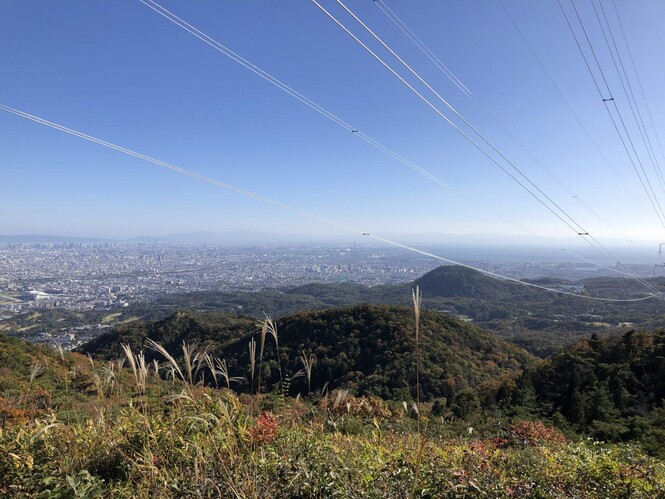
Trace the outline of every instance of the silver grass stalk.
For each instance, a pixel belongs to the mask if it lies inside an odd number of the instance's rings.
[[[197,347],[189,345],[183,340],[182,348],[186,370],[188,380],[190,385],[194,386],[193,371],[193,365],[196,361],[195,352]]]
[[[125,354],[126,358],[129,363],[131,369],[136,381],[138,378],[138,373],[137,369],[136,360],[129,344],[121,344],[121,348],[122,348]]]
[[[420,373],[420,347],[419,328],[421,312],[422,293],[418,285],[414,291],[412,288],[412,297],[414,306],[415,322],[416,352],[416,402],[417,424],[417,429],[419,435],[420,433],[420,383],[419,379]]]
[[[217,371],[215,367],[215,364],[212,356],[206,352],[203,358],[205,362],[212,374],[215,383],[215,387],[218,388],[218,384]]]
[[[65,362],[64,355],[64,351],[62,346],[61,343],[57,342],[55,342],[55,346],[57,351],[58,351],[60,356],[63,363]]]
[[[259,366],[258,385],[257,389],[257,393],[261,393],[261,382],[262,372],[263,356],[268,326],[266,320],[265,320],[260,323],[261,329],[261,341],[260,345]]]
[[[256,343],[253,337],[250,340],[248,348],[249,348],[250,364],[251,381],[250,394],[253,394],[254,382],[254,377],[256,362]]]
[[[182,381],[187,382],[187,380],[178,364],[172,356],[168,352],[163,346],[157,343],[151,339],[148,339],[146,343],[147,343],[148,347],[164,356],[169,362],[171,366],[173,373],[177,373]],[[174,381],[176,376],[173,376]]]
[[[311,390],[311,381],[312,367],[316,361],[316,357],[311,353],[308,357],[303,350],[301,357],[301,361],[303,365],[306,374],[308,386],[308,398],[310,398]]]
[[[207,363],[205,358],[208,354],[207,349],[202,352],[198,353],[194,356],[192,363],[196,365],[194,371],[193,378],[195,381],[198,377],[200,371],[205,367]],[[205,385],[205,373],[203,372],[199,383]]]
[[[266,315],[265,323],[268,331],[274,339],[276,347],[276,353],[278,362],[278,366],[280,378],[280,390],[283,396],[284,394],[284,387],[282,371],[280,354],[279,349],[278,335],[276,325],[270,317]]]
[[[32,384],[36,378],[43,374],[46,369],[45,366],[41,365],[41,364],[37,362],[32,364],[31,365],[30,367],[29,384]]]
[[[222,375],[226,382],[228,390],[230,387],[230,382],[240,383],[244,382],[242,377],[232,377],[230,376],[226,359],[214,359],[217,367],[217,372]]]
[[[121,346],[123,350],[131,368],[139,394],[145,394],[146,388],[146,381],[148,374],[148,369],[143,351],[139,352],[139,354],[135,355],[133,353],[130,346],[126,344],[122,344]]]
[[[146,390],[146,382],[148,375],[148,365],[146,364],[144,352],[141,350],[137,356],[137,360],[139,376],[139,388],[141,394],[145,394]]]

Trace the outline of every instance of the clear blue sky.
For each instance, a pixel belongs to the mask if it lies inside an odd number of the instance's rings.
[[[0,102],[160,159],[286,203],[376,233],[519,234],[522,230],[489,212],[487,206],[526,229],[547,237],[570,237],[571,231],[532,199],[331,22],[312,2],[304,0],[164,1],[162,5],[340,117],[464,193],[463,199],[427,180],[342,129],[169,22],[139,2],[130,0],[100,1],[3,0],[0,4]],[[591,134],[643,207],[634,201],[601,158],[540,69],[497,0],[477,1],[385,0],[392,8],[469,88],[479,100],[588,205],[623,234],[638,239],[665,240],[663,231],[616,135],[555,1],[503,0]],[[118,237],[200,231],[252,230],[282,233],[331,235],[341,231],[328,227],[4,113],[0,113],[0,234],[37,233]],[[348,0],[347,4],[540,187],[596,236],[608,240],[620,237],[561,188],[440,73],[369,0]],[[616,1],[656,126],[665,140],[665,68],[661,62],[665,41],[665,3],[657,0]],[[655,189],[665,209],[664,194],[639,137],[588,0],[576,0],[617,101],[627,119]],[[333,0],[320,1],[374,48],[379,47]],[[611,3],[603,1],[614,30],[629,65]],[[661,165],[665,160],[654,142]]]

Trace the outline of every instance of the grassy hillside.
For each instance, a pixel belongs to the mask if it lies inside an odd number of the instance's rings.
[[[665,332],[648,333],[632,332],[605,338],[593,336],[544,361],[537,360],[524,351],[476,327],[435,312],[424,312],[421,319],[422,350],[420,384],[422,400],[434,403],[436,414],[448,413],[461,418],[480,418],[482,414],[509,417],[519,415],[548,420],[565,430],[612,442],[638,441],[649,453],[665,456],[665,363]],[[415,398],[415,345],[413,312],[407,308],[370,305],[304,312],[283,318],[275,323],[280,345],[278,358],[274,340],[267,341],[262,361],[255,369],[255,380],[262,379],[263,390],[278,392],[285,386],[284,394],[294,396],[341,388],[357,396],[377,396],[387,400],[405,401]],[[181,312],[164,321],[128,325],[124,332],[99,338],[85,349],[88,353],[109,355],[120,350],[120,343],[129,343],[136,349],[144,349],[146,337],[163,344],[175,357],[179,355],[183,340],[194,341],[225,362],[229,376],[243,378],[245,383],[233,385],[237,392],[255,393],[259,387],[252,380],[249,341],[260,342],[259,326],[251,319],[222,314],[190,314]],[[305,376],[303,358],[315,361],[309,376]],[[204,368],[199,375],[213,382]],[[161,357],[149,351],[148,359]]]
[[[340,389],[308,400],[283,397],[275,393],[251,396],[188,384],[186,363],[177,364],[185,376],[161,381],[169,369],[145,366],[146,381],[141,383],[142,362],[133,352],[125,352],[125,367],[75,354],[57,352],[0,336],[3,367],[0,377],[0,497],[240,497],[536,497],[661,497],[665,492],[665,465],[629,445],[616,446],[571,438],[537,421],[509,421],[487,413],[461,420],[449,412],[439,415],[434,404],[420,404],[417,414],[410,399],[406,405],[370,397],[355,397]],[[46,368],[30,382],[30,366],[40,362]],[[39,391],[41,401],[38,406],[31,395]],[[417,430],[418,417],[423,430]]]

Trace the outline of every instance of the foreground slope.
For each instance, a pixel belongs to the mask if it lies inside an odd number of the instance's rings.
[[[468,421],[434,415],[431,404],[422,404],[420,410],[426,436],[417,430],[415,410],[374,398],[355,398],[340,390],[308,401],[271,395],[237,397],[232,391],[193,386],[181,380],[160,381],[152,370],[144,390],[130,368],[88,359],[80,355],[57,352],[0,336],[0,387],[0,497],[266,497],[581,497],[596,498],[619,497],[651,498],[665,495],[665,465],[634,447],[568,439],[558,431],[539,422],[497,420],[486,414]],[[113,372],[105,390],[95,388],[97,375]],[[31,364],[47,366],[30,382]],[[39,390],[41,406],[37,407],[28,395]]]

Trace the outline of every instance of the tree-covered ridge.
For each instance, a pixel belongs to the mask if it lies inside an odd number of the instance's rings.
[[[501,280],[487,276],[478,271],[460,266],[441,266],[429,272],[416,280],[414,284],[418,285],[423,292],[424,296],[449,298],[454,297],[481,298],[499,300],[508,300],[522,297],[532,299],[544,294],[542,290],[521,285],[513,282]]]
[[[111,332],[103,334],[82,346],[79,350],[85,353],[89,353],[101,358],[112,359],[118,356],[122,344],[127,344],[135,350],[146,350],[145,339],[151,339],[161,344],[170,352],[179,352],[183,341],[191,344],[195,344],[202,349],[219,350],[233,340],[244,336],[256,330],[256,319],[248,316],[240,316],[231,312],[212,312],[178,311],[163,319],[152,321],[136,321],[118,326]],[[155,356],[154,352],[146,352],[150,360]]]
[[[413,397],[415,382],[415,343],[413,311],[405,307],[378,305],[360,305],[329,310],[303,312],[283,318],[276,323],[280,338],[280,352],[288,372],[297,372],[302,366],[299,359],[301,353],[314,354],[317,359],[311,389],[317,389],[328,383],[330,387],[348,388],[358,395],[376,395],[386,399],[407,400]],[[421,317],[421,394],[425,400],[444,397],[451,401],[456,394],[469,387],[477,387],[484,381],[514,376],[534,360],[528,353],[476,327],[435,312],[424,312]],[[242,359],[237,367],[241,371],[248,338],[244,338],[227,351],[235,359]]]
[[[563,351],[538,367],[526,371],[522,381],[526,396],[523,400],[528,404],[534,404],[538,411],[556,419],[562,418],[575,429],[589,433],[600,439],[614,441],[640,440],[650,450],[665,456],[665,330],[651,333],[631,331],[622,335],[605,338],[594,336]]]
[[[316,361],[311,380],[311,390],[318,391],[326,384],[331,388],[346,388],[358,395],[375,395],[388,399],[406,400],[412,398],[415,381],[415,344],[413,311],[408,308],[382,305],[360,305],[349,307],[302,312],[276,320],[284,375],[295,376],[303,367],[300,356],[314,354]],[[422,367],[421,390],[424,400],[444,398],[452,403],[457,394],[488,381],[516,377],[535,360],[527,352],[477,327],[435,312],[424,311],[421,318]],[[161,344],[173,355],[178,355],[184,340],[227,361],[232,375],[250,378],[249,340],[260,341],[259,327],[254,319],[221,313],[179,312],[163,321],[129,323],[85,345],[82,352],[111,357],[116,356],[122,343],[129,344],[134,350],[146,349],[145,340],[149,338]],[[278,364],[273,342],[266,341],[262,376],[268,387],[279,382]],[[306,380],[297,377],[292,384],[293,395],[306,389]],[[149,361],[158,354],[146,352]]]

